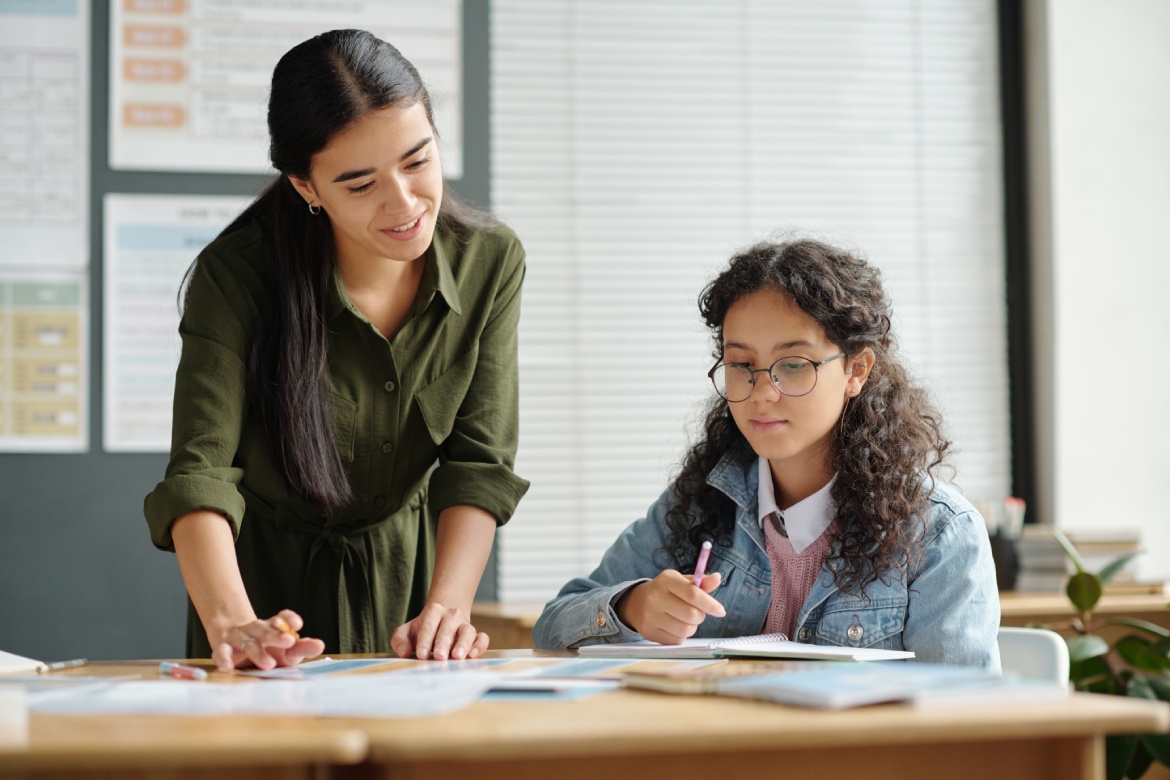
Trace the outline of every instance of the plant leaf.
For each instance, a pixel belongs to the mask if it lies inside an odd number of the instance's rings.
[[[1066,587],[1066,592],[1074,607],[1083,615],[1091,612],[1103,593],[1103,584],[1101,578],[1097,575],[1082,570],[1070,577]]]
[[[1134,757],[1138,741],[1138,735],[1126,734],[1128,735],[1112,735],[1106,736],[1106,774],[1107,780],[1124,780],[1129,766]]]
[[[1144,551],[1136,550],[1125,554],[1110,562],[1101,569],[1098,574],[1102,581],[1107,583],[1131,560],[1137,555]]]
[[[1049,527],[1051,533],[1064,550],[1065,554],[1073,563],[1078,574],[1086,572],[1083,560],[1073,544],[1064,533],[1054,526]]]
[[[1149,768],[1153,761],[1153,758],[1139,737],[1134,754],[1127,771],[1127,776],[1133,780],[1137,780],[1143,776]]]
[[[1152,756],[1161,763],[1170,765],[1170,733],[1163,733],[1159,734],[1149,734],[1141,735],[1141,743]]]
[[[1157,700],[1157,697],[1152,688],[1148,679],[1141,675],[1135,675],[1130,679],[1126,695],[1130,697],[1151,700]]]
[[[1130,627],[1161,638],[1170,638],[1170,631],[1153,623],[1135,618],[1122,617],[1124,618],[1110,618],[1103,621],[1107,625],[1114,625]]]
[[[1117,640],[1114,646],[1123,659],[1133,667],[1146,671],[1157,672],[1163,668],[1156,658],[1151,659],[1148,653],[1151,646],[1150,640],[1134,635],[1128,635]]]
[[[1165,638],[1157,641],[1150,645],[1146,652],[1146,658],[1152,664],[1156,664],[1160,670],[1170,670],[1170,638]]]
[[[1110,649],[1108,643],[1102,638],[1096,635],[1089,634],[1072,637],[1067,640],[1070,658],[1070,662],[1075,663],[1106,655]]]
[[[1155,694],[1160,700],[1170,702],[1170,681],[1163,678],[1152,677],[1146,678]]]

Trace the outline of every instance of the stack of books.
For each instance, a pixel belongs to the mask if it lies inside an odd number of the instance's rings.
[[[1069,575],[1075,572],[1075,567],[1046,525],[1034,524],[1024,526],[1017,544],[1019,568],[1015,589],[1021,592],[1062,592]],[[1110,530],[1106,531],[1065,531],[1066,535],[1076,548],[1089,572],[1098,573],[1110,563],[1123,555],[1141,550],[1141,533],[1133,530]],[[1109,582],[1116,585],[1134,583],[1136,579],[1136,557],[1131,559]]]

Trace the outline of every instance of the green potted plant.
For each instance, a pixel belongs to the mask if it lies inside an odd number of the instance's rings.
[[[1170,631],[1146,621],[1122,617],[1094,620],[1092,613],[1103,593],[1105,584],[1121,570],[1136,553],[1129,553],[1112,561],[1096,573],[1086,571],[1083,560],[1072,542],[1055,526],[1051,531],[1075,567],[1066,587],[1066,592],[1078,616],[1068,623],[1073,635],[1066,639],[1070,657],[1070,678],[1077,690],[1170,702]],[[1110,735],[1106,740],[1106,767],[1108,780],[1138,779],[1156,762],[1170,767],[1170,734]],[[1097,633],[1104,625],[1133,629],[1110,643]]]

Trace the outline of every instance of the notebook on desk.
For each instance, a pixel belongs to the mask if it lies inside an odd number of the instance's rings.
[[[975,668],[932,664],[906,664],[880,665],[852,663],[848,664],[822,664],[816,669],[807,669],[769,675],[732,678],[718,683],[713,692],[720,695],[764,700],[793,705],[826,709],[842,709],[888,702],[912,700],[927,693],[997,686],[1002,679],[998,674]]]
[[[756,636],[714,639],[688,639],[677,645],[669,645],[643,640],[634,642],[587,645],[578,649],[578,654],[583,657],[662,658],[698,658],[747,657],[825,660],[872,661],[909,659],[914,657],[914,652],[868,648],[857,648],[829,645],[819,645],[791,641],[783,634],[765,634]]]

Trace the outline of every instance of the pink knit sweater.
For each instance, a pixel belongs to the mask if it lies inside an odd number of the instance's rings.
[[[835,531],[835,524],[831,523],[821,535],[798,555],[788,538],[778,533],[773,522],[765,521],[764,526],[767,553],[771,564],[772,574],[772,595],[769,609],[762,633],[782,633],[793,639],[800,611],[825,562]]]

